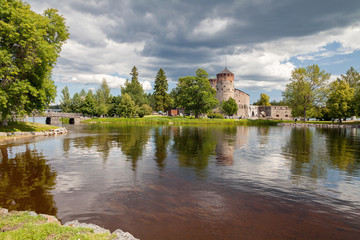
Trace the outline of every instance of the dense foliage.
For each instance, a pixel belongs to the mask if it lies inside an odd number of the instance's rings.
[[[69,36],[68,29],[65,24],[65,19],[59,15],[57,10],[53,9],[46,10],[43,15],[38,14],[30,10],[30,6],[19,0],[2,0],[0,11],[0,114],[1,112],[0,120],[4,121],[13,116],[20,116],[31,113],[35,110],[43,111],[48,104],[53,101],[56,95],[56,88],[51,78],[52,70],[55,65],[60,53],[62,45],[65,43]]]
[[[230,97],[227,101],[223,101],[221,105],[223,111],[226,115],[231,116],[237,113],[238,109],[238,106],[236,102],[233,98]]]
[[[267,94],[263,93],[260,94],[260,99],[256,102],[253,103],[253,105],[266,106],[271,106],[270,101],[269,102],[270,98]]]
[[[332,82],[328,83],[328,79],[330,78],[330,74],[321,71],[317,65],[313,65],[306,68],[301,68],[295,69],[292,73],[291,83],[287,85],[286,89],[283,93],[284,99],[284,103],[291,107],[293,116],[299,116],[303,115],[304,118],[311,117],[323,120],[345,119],[352,116],[360,116],[360,74],[352,67],[348,70],[346,74]]]
[[[215,96],[216,96],[216,90],[212,88],[208,79],[208,73],[202,69],[197,69],[196,72],[196,76],[189,76],[180,78],[178,82],[177,86],[174,91],[175,99],[179,106],[184,108],[186,112],[190,112],[194,113],[195,117],[198,118],[200,114],[209,112],[219,103]]]
[[[291,82],[287,85],[283,95],[285,101],[292,109],[292,116],[303,116],[304,120],[306,120],[309,113],[317,106],[324,104],[328,92],[327,83],[331,75],[322,70],[316,65],[312,65],[305,68],[300,67],[292,71],[292,75],[290,79]]]

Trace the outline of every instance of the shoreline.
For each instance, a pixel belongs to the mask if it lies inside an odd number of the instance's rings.
[[[360,128],[360,125],[348,124],[334,124],[316,123],[278,123],[277,126],[294,127],[310,127],[327,128]]]
[[[60,127],[60,128],[43,131],[35,132],[36,131],[28,132],[0,132],[0,144],[5,142],[14,141],[19,140],[17,139],[22,139],[40,136],[53,136],[61,134],[65,134],[68,132],[66,128],[64,127]]]
[[[36,232],[36,228],[34,231],[33,229],[39,226],[44,226],[48,225],[56,229],[60,229],[60,233],[67,237],[72,234],[73,230],[71,229],[77,229],[81,230],[85,229],[88,230],[88,234],[96,239],[100,236],[103,237],[100,239],[125,240],[139,240],[131,234],[118,229],[111,233],[110,230],[106,229],[94,224],[88,223],[81,223],[77,220],[70,221],[63,224],[55,217],[50,215],[44,214],[38,214],[33,211],[8,211],[8,209],[2,208],[0,206],[0,222],[3,227],[0,228],[0,235],[11,234],[15,233],[17,231],[22,230],[27,231],[25,224],[31,224],[32,231]],[[13,227],[13,222],[8,219],[15,218],[20,218],[25,216],[24,222],[21,222],[14,226]],[[53,233],[43,232],[39,229],[37,233],[48,234],[50,238]],[[30,223],[28,222],[36,221],[37,222]]]

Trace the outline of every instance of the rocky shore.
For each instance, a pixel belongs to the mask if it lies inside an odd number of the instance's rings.
[[[360,125],[342,124],[323,124],[305,123],[278,123],[277,126],[281,126],[298,127],[310,127],[327,128],[360,128]]]
[[[32,132],[0,132],[0,142],[4,141],[8,141],[24,138],[39,136],[50,136],[62,134],[66,134],[68,132],[66,128],[64,127],[59,127],[61,128],[46,130],[48,131]]]
[[[116,230],[112,233],[108,230],[94,224],[81,223],[76,220],[71,221],[66,223],[62,225],[59,220],[55,217],[50,215],[42,214],[38,214],[32,211],[9,211],[4,208],[0,208],[0,222],[2,227],[0,231],[4,233],[7,231],[15,231],[22,227],[26,223],[22,223],[17,226],[13,226],[7,227],[7,222],[2,222],[6,217],[13,216],[19,216],[25,214],[33,218],[40,217],[44,218],[44,222],[40,224],[54,224],[60,227],[81,228],[91,229],[94,234],[102,234],[109,237],[107,239],[118,240],[139,240],[131,234],[123,231],[119,229]],[[64,232],[67,230],[63,230]],[[1,232],[0,237],[1,239]]]

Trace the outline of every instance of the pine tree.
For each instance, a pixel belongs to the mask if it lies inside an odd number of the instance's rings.
[[[125,93],[129,94],[137,106],[141,106],[143,104],[147,103],[147,98],[141,85],[139,81],[138,80],[138,69],[134,66],[131,71],[130,75],[132,75],[132,78],[130,82],[127,80],[124,87],[121,88],[121,94],[124,95]]]
[[[163,69],[161,67],[158,72],[155,80],[154,93],[153,92],[155,103],[154,102],[154,107],[156,111],[164,111],[168,110],[171,106],[171,99],[168,93],[167,94],[168,89],[168,85],[167,78]]]

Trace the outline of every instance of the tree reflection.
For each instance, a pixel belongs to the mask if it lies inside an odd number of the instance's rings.
[[[52,215],[56,215],[57,211],[53,197],[50,191],[55,186],[56,174],[47,163],[47,161],[43,155],[36,150],[30,150],[27,144],[25,152],[20,153],[16,153],[14,157],[10,159],[8,153],[11,149],[5,146],[0,148],[1,152],[0,159],[0,206],[7,208],[10,210],[34,210],[39,213],[43,213]]]
[[[150,128],[146,126],[127,125],[120,128],[120,133],[116,137],[116,141],[121,150],[128,158],[131,162],[133,171],[135,171],[137,167],[137,162],[142,155],[143,155],[143,151],[145,146],[148,142],[149,138],[149,134]]]
[[[355,147],[360,145],[359,140],[356,136],[357,129],[318,129],[318,132],[326,136],[327,141],[326,142],[326,146],[328,153],[331,165],[339,169],[347,172],[350,174],[354,173],[354,171],[359,170],[360,166],[360,149]]]
[[[167,156],[167,147],[169,143],[170,137],[170,127],[166,126],[162,126],[160,127],[156,127],[154,131],[155,131],[154,135],[155,151],[155,160],[157,164],[157,166],[159,170],[163,170],[165,166],[165,160]]]
[[[298,176],[307,176],[316,179],[325,175],[326,175],[326,158],[322,155],[318,155],[316,152],[320,147],[315,145],[319,143],[313,141],[313,134],[309,128],[292,128],[291,134],[287,143],[283,149],[283,153],[286,158],[290,160],[291,166],[290,170],[294,179],[299,179]]]
[[[209,129],[202,127],[174,127],[173,130],[174,135],[174,139],[173,150],[178,154],[178,158],[180,166],[194,168],[198,173],[202,173],[207,168],[209,156],[215,154],[215,149],[217,141],[215,137]]]

